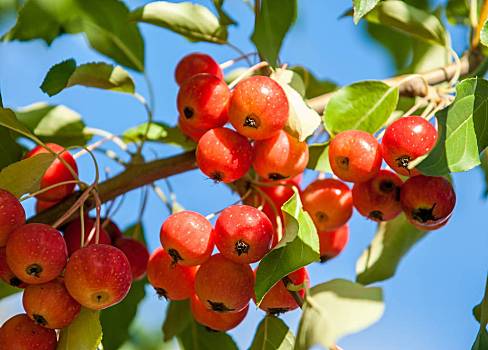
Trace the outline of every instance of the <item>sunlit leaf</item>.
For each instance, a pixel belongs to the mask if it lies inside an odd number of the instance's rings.
[[[357,24],[360,20],[363,17],[369,12],[378,4],[380,0],[353,0],[354,17],[354,23]]]
[[[180,334],[193,322],[191,314],[189,300],[185,300],[181,301],[170,301],[166,311],[166,316],[163,325],[162,329],[163,333],[164,341],[168,341],[172,339]]]
[[[148,141],[174,145],[182,148],[186,150],[196,149],[196,143],[184,135],[178,127],[172,127],[162,122],[154,122],[150,125],[147,137]],[[123,134],[123,139],[127,142],[140,142],[143,138],[147,129],[147,122],[126,130]]]
[[[61,330],[58,343],[57,350],[96,350],[100,344],[102,339],[102,328],[99,319],[99,311],[90,310],[85,308],[82,308],[80,313],[74,321],[67,327]]]
[[[252,344],[249,350],[289,350],[293,349],[295,340],[294,335],[285,323],[279,318],[268,314],[261,322],[258,327]]]

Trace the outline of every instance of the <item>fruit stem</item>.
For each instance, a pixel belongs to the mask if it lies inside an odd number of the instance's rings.
[[[220,64],[219,65],[222,70],[229,68],[239,61],[245,59],[248,63],[250,67],[252,64],[248,57],[251,57],[257,55],[257,52],[251,52],[251,53],[244,54],[236,58],[223,62]],[[241,50],[237,48],[239,51]]]
[[[80,246],[81,248],[84,247],[85,225],[84,211],[84,207],[82,204],[80,207],[80,225],[81,229],[80,240]]]
[[[283,222],[282,224],[281,216],[276,205],[270,197],[263,191],[258,187],[253,185],[252,184],[252,188],[259,193],[264,200],[269,204],[272,210],[275,217],[277,227],[276,230],[277,230],[278,242],[282,239],[283,235]]]
[[[239,82],[250,75],[254,72],[269,65],[268,62],[262,61],[251,67],[244,72],[242,74],[229,84],[229,89],[233,89]]]
[[[282,278],[282,280],[283,282],[288,291],[300,308],[303,308],[304,300],[299,294],[298,291],[288,289],[288,285],[292,284],[293,286],[293,283],[289,277],[287,276],[286,276]]]
[[[57,220],[56,220],[52,226],[53,228],[57,228],[58,227],[73,215],[74,212],[82,205],[83,205],[86,200],[89,196],[91,192],[94,188],[96,184],[92,184],[86,189],[71,207]]]
[[[213,219],[216,215],[220,213],[225,209],[230,206],[237,205],[243,201],[252,193],[252,189],[248,189],[238,200],[231,204],[223,208],[218,211],[211,213],[206,216],[206,219],[209,220]]]
[[[476,24],[476,28],[474,28],[474,31],[472,36],[471,47],[472,50],[476,49],[479,45],[481,33],[483,27],[488,17],[488,0],[484,0],[482,7],[480,12],[479,19]]]
[[[128,146],[121,138],[105,130],[96,128],[86,127],[84,130],[84,134],[94,136],[99,136],[103,138],[81,150],[73,156],[76,159],[85,154],[96,149],[97,148],[107,141],[111,141],[117,146],[124,152],[129,153]]]
[[[66,185],[75,183],[76,184],[82,184],[86,185],[85,183],[78,180],[66,180],[68,181],[63,181],[46,187],[41,189],[21,198],[19,201],[21,202],[31,198],[48,191],[55,188]]]

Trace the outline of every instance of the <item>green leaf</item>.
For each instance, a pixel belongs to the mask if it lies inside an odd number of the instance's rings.
[[[481,320],[481,304],[479,304],[475,306],[472,311],[474,317],[480,324]]]
[[[477,78],[471,78],[463,81],[456,86],[456,98],[450,106],[437,114],[439,129],[439,139],[436,146],[425,160],[416,167],[425,175],[444,175],[448,173],[466,171],[480,164],[479,154],[488,146],[488,81]]]
[[[284,350],[293,349],[295,340],[293,334],[285,323],[279,318],[268,314],[261,322],[258,327],[252,344],[249,350]]]
[[[361,18],[363,17],[369,12],[378,4],[380,0],[353,0],[353,4],[354,14],[353,18],[355,24],[358,24]]]
[[[333,94],[324,111],[324,124],[332,136],[343,131],[352,129],[365,131],[371,133],[375,133],[383,126],[395,109],[398,101],[399,92],[397,87],[391,87],[380,81],[363,81],[342,88]]]
[[[22,292],[23,290],[19,288],[13,287],[8,284],[7,284],[2,281],[0,281],[0,300],[11,295]]]
[[[49,153],[43,153],[14,163],[4,168],[0,173],[0,188],[9,191],[17,197],[20,198],[23,194],[35,192],[40,189],[40,181],[44,173],[54,160],[55,156]]]
[[[21,159],[22,153],[22,147],[16,143],[10,132],[7,128],[0,126],[0,155],[1,153],[0,162],[0,170],[9,165]]]
[[[357,282],[365,285],[384,280],[393,276],[403,256],[419,241],[426,236],[428,232],[422,231],[409,224],[403,213],[399,216],[391,221],[380,223],[374,238],[369,246],[362,254],[356,264]]]
[[[135,90],[135,84],[128,72],[119,66],[115,66],[101,62],[84,64],[77,66],[75,60],[71,59],[57,64],[50,69],[41,86],[41,90],[51,96],[55,95],[66,88],[78,85],[134,94]]]
[[[474,350],[487,350],[488,348],[488,333],[486,329],[480,329],[477,336],[476,340],[471,349]]]
[[[480,35],[480,41],[484,46],[488,46],[488,21],[486,21],[483,26]]]
[[[166,315],[162,328],[164,341],[166,342],[181,334],[190,324],[192,321],[193,323],[190,308],[189,300],[185,300],[181,301],[170,301],[170,302],[167,308]]]
[[[484,197],[487,198],[488,196],[488,150],[486,149],[485,149],[480,156],[481,164],[481,168],[483,172],[485,180],[485,184]]]
[[[52,142],[67,147],[77,145],[84,145],[92,138],[84,133],[85,125],[80,115],[76,112],[62,105],[49,105],[45,103],[37,103],[32,105],[21,108],[15,111],[18,120],[24,124],[34,135],[44,142]]]
[[[183,350],[212,350],[216,349],[223,350],[238,350],[238,348],[231,336],[230,337],[227,333],[210,331],[192,320],[186,329],[181,333],[178,336],[179,343]]]
[[[374,323],[381,318],[384,308],[382,292],[380,288],[367,287],[342,279],[336,279],[311,288],[310,293],[306,298],[296,340],[295,350],[307,350],[319,344],[328,349],[334,346],[340,338],[346,335],[360,331]]]
[[[82,308],[80,313],[74,321],[67,327],[61,330],[60,332],[57,350],[96,350],[100,344],[102,339],[102,328],[99,319],[99,312],[97,311]]]
[[[221,44],[227,43],[227,28],[219,22],[219,20],[207,7],[189,2],[174,3],[163,1],[155,1],[138,8],[131,13],[131,19],[136,21],[149,23],[161,27],[165,28],[182,35],[191,41],[203,41]]]
[[[75,0],[80,9],[83,29],[91,46],[99,52],[113,59],[118,63],[122,65],[136,70],[142,72],[144,71],[144,41],[136,23],[129,22],[129,10],[123,2],[118,0]]]
[[[307,168],[317,171],[327,173],[332,173],[330,165],[329,157],[328,152],[329,141],[324,143],[314,144],[309,145],[309,160]]]
[[[184,135],[178,127],[172,127],[162,122],[154,122],[151,123],[147,137],[148,141],[170,144],[180,147],[186,150],[191,150],[196,148],[196,143]],[[142,140],[147,128],[147,122],[126,130],[123,134],[123,139],[127,142],[139,142]]]
[[[307,212],[303,210],[299,194],[295,191],[294,195],[282,206],[282,210],[285,220],[285,231],[284,236],[271,252],[268,253],[261,261],[257,270],[255,286],[256,303],[259,304],[270,288],[284,277],[294,271],[315,261],[319,261],[319,241],[316,229],[310,216]]]
[[[37,137],[21,122],[17,118],[14,112],[10,109],[6,109],[0,108],[0,125],[5,127],[23,136],[35,141],[38,141]]]
[[[446,6],[446,16],[448,20],[451,24],[456,25],[454,24],[470,25],[469,12],[469,1],[465,0],[448,0]],[[478,4],[481,2],[477,0]],[[477,15],[476,18],[480,18]]]
[[[437,17],[427,12],[409,5],[403,1],[397,0],[379,2],[376,7],[372,10],[364,17],[367,21],[387,26],[416,38],[433,44],[437,44],[443,46],[449,46],[449,38],[443,25]]]
[[[297,0],[262,0],[258,16],[256,19],[254,31],[251,38],[257,49],[261,57],[272,65],[276,66],[283,40],[290,28],[293,24],[297,16]]]
[[[224,26],[233,25],[237,25],[237,23],[227,12],[223,10],[224,0],[213,0],[213,3],[218,13],[219,17],[219,22]]]
[[[337,89],[337,85],[329,80],[320,80],[315,77],[314,74],[304,67],[300,66],[295,66],[290,68],[290,70],[294,71],[301,77],[303,82],[305,86],[305,91],[304,98],[310,99],[333,91]]]

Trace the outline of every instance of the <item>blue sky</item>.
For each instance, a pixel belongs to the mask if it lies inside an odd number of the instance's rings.
[[[481,300],[488,263],[488,239],[485,214],[488,209],[482,195],[485,184],[480,170],[476,170],[454,176],[458,200],[454,214],[448,226],[427,236],[402,261],[395,277],[380,284],[384,289],[386,308],[383,318],[369,329],[342,339],[339,343],[345,350],[366,349],[386,350],[429,349],[457,350],[470,348],[479,327],[471,314],[471,308]],[[41,101],[68,106],[81,114],[88,125],[118,133],[145,120],[144,110],[135,100],[125,95],[76,87],[49,99],[38,87],[51,65],[72,57],[80,63],[92,61],[110,61],[88,48],[83,36],[64,36],[53,43],[49,48],[42,42],[0,44],[0,82],[5,105],[14,108]],[[321,78],[329,78],[342,85],[360,80],[385,78],[394,73],[394,68],[389,58],[380,46],[368,40],[360,28],[353,26],[351,18],[337,19],[351,5],[349,0],[308,0],[300,1],[299,20],[285,41],[281,57],[285,63],[305,65]],[[237,56],[230,48],[207,44],[193,44],[170,32],[148,25],[140,25],[146,40],[146,64],[148,73],[154,84],[156,95],[156,119],[172,123],[176,121],[176,100],[177,88],[173,78],[174,66],[183,55],[193,51],[207,52],[221,62]],[[171,178],[179,202],[186,208],[207,214],[221,209],[237,200],[224,185],[215,185],[197,170]],[[376,226],[355,214],[351,222],[351,240],[343,254],[325,265],[315,264],[310,267],[312,285],[338,277],[355,279],[355,262],[373,237]],[[227,9],[239,21],[239,27],[230,30],[230,40],[244,51],[253,51],[249,38],[252,31],[253,15],[241,1],[227,1]],[[160,201],[152,194],[144,218],[150,250],[154,250],[159,244],[159,228],[168,213]],[[166,303],[158,300],[149,288],[148,296],[139,311],[138,318],[146,327],[160,329]],[[246,348],[263,313],[252,309],[244,323],[231,333],[241,348]],[[129,194],[124,205],[115,218],[122,228],[134,222],[140,195],[138,191]],[[454,46],[460,53],[465,47],[467,32],[456,28],[452,33]],[[93,173],[89,160],[84,158],[80,162],[83,177],[89,181]],[[160,158],[180,152],[174,148],[152,146]],[[297,327],[299,312],[292,312],[284,317],[294,331]],[[100,156],[102,168],[110,168],[112,173],[120,170],[118,165]],[[133,73],[140,93],[146,95],[145,83],[138,74]],[[140,5],[142,1],[129,1],[131,8]],[[309,183],[315,175],[311,173],[305,177],[305,183]],[[8,305],[14,305],[17,301],[9,300]]]

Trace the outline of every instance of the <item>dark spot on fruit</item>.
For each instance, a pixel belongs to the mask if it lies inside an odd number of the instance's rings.
[[[344,170],[347,170],[349,167],[349,158],[347,157],[336,157],[336,159],[335,160],[338,167]]]
[[[227,312],[234,311],[234,309],[231,309],[227,307],[224,303],[220,302],[213,302],[209,300],[207,300],[208,304],[209,304],[211,309],[216,312]]]
[[[43,270],[41,266],[38,264],[31,264],[25,270],[28,275],[33,276],[39,278]]]
[[[418,208],[413,210],[412,213],[412,218],[417,221],[421,223],[425,223],[429,221],[435,221],[436,217],[434,216],[433,211],[436,205],[436,203],[435,202],[431,208]]]
[[[243,124],[244,127],[248,127],[256,129],[260,126],[258,120],[258,118],[253,114],[251,114],[247,116],[246,117]]]
[[[215,330],[207,326],[205,326],[205,329],[209,332],[214,333],[218,333],[221,331]]]
[[[410,169],[408,169],[408,166],[411,160],[411,157],[406,155],[400,157],[395,160],[397,164],[397,166],[407,169],[410,174]]]
[[[249,244],[242,240],[238,240],[235,244],[235,251],[236,251],[238,256],[239,256],[245,253],[246,254],[247,254],[250,248]]]
[[[279,316],[281,314],[285,313],[289,311],[289,308],[268,308],[268,313],[275,316]]]
[[[327,256],[323,255],[325,256],[321,256],[320,259],[320,263],[325,263],[332,258]]]
[[[379,188],[381,192],[385,193],[389,193],[393,191],[395,189],[395,185],[392,181],[388,180],[383,180],[385,181],[381,181],[380,184]]]
[[[11,286],[18,287],[21,285],[22,285],[22,281],[18,278],[16,277],[12,277],[9,281],[9,283]]]
[[[165,289],[161,288],[154,288],[157,294],[160,299],[163,298],[167,300],[167,293]]]
[[[286,179],[289,177],[278,173],[271,173],[269,174],[268,175],[268,179],[274,181]]]
[[[378,210],[374,210],[369,213],[368,217],[374,220],[381,221],[385,220],[382,218],[384,217],[382,212]]]
[[[48,323],[44,317],[40,315],[36,314],[33,314],[33,318],[36,323],[42,326],[46,326]]]
[[[177,250],[171,248],[168,250],[168,254],[172,257],[172,263],[175,264],[179,261],[182,261],[183,259]]]
[[[183,113],[184,111],[184,115],[186,119],[191,119],[194,115],[194,110],[190,107],[185,107]]]
[[[320,222],[324,222],[328,220],[328,215],[325,213],[321,211],[317,211],[315,214],[316,219]]]
[[[212,173],[210,177],[211,177],[211,179],[217,183],[222,182],[224,178],[224,177],[223,173],[219,172],[215,172],[213,173]]]

